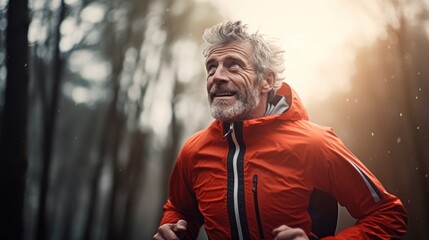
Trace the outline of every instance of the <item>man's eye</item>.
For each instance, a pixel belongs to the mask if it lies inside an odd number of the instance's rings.
[[[212,65],[214,66],[211,66],[207,67],[207,71],[209,75],[215,74],[214,73],[216,70],[216,66]]]
[[[235,68],[241,66],[236,62],[231,62],[229,65],[230,68]]]

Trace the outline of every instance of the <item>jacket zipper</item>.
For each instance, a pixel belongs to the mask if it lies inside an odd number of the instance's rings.
[[[231,134],[234,129],[233,127],[233,123],[230,123],[228,131],[225,133],[223,137],[225,138],[226,137],[230,134]]]
[[[233,191],[233,199],[234,207],[235,219],[238,232],[238,236],[240,240],[243,240],[243,236],[240,218],[239,212],[238,199],[238,168],[237,164],[238,158],[240,151],[240,147],[238,143],[233,123],[230,123],[230,127],[228,132],[227,132],[225,136],[229,134],[231,134],[232,139],[235,146],[235,151],[233,157],[233,174],[234,178]]]
[[[262,240],[264,239],[264,235],[261,221],[259,209],[258,198],[257,188],[258,180],[258,176],[256,173],[253,177],[253,186],[252,190],[254,199],[254,204],[256,216],[260,238]]]

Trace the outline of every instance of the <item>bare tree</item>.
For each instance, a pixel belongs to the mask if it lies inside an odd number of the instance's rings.
[[[0,150],[1,163],[0,172],[0,239],[22,239],[23,235],[23,207],[25,187],[25,179],[27,164],[27,143],[26,139],[27,107],[28,83],[28,42],[27,38],[28,26],[28,17],[27,0],[20,1],[9,1],[7,17],[8,22],[6,42],[7,48],[7,72],[6,89],[1,123]]]
[[[62,0],[59,9],[60,13],[57,22],[54,39],[56,44],[55,44],[53,56],[53,63],[51,67],[52,71],[52,88],[49,93],[52,97],[51,101],[46,102],[44,114],[43,129],[44,131],[42,145],[42,169],[40,186],[39,203],[37,219],[36,239],[43,240],[48,239],[47,228],[47,217],[46,215],[48,191],[49,187],[49,178],[51,166],[53,143],[55,129],[59,102],[60,91],[62,73],[64,62],[61,56],[59,44],[61,36],[60,29],[61,24],[65,16],[65,5],[64,0]]]

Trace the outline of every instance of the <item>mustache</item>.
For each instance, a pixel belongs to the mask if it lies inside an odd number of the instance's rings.
[[[214,84],[209,91],[209,95],[212,96],[217,93],[222,92],[239,92],[237,91],[239,90],[234,87],[229,86],[225,83],[221,83],[219,84]]]

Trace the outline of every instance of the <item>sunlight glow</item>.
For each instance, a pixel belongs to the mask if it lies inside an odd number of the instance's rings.
[[[101,81],[106,80],[106,78],[110,75],[111,71],[111,67],[109,63],[100,61],[101,62],[92,62],[82,67],[81,74],[83,78],[92,81]]]
[[[244,2],[221,0],[215,2],[229,20],[240,20],[249,25],[250,30],[259,32],[282,41],[286,54],[286,82],[290,83],[297,90],[304,102],[308,103],[325,99],[332,93],[336,91],[348,91],[350,80],[354,73],[354,65],[355,51],[358,47],[367,46],[379,37],[385,35],[384,25],[396,21],[393,11],[377,1],[363,1],[355,2],[336,0],[316,1],[304,0],[300,1],[282,0],[259,1],[251,0]]]
[[[64,0],[65,4],[70,5],[75,5],[79,3],[79,1],[77,0],[65,0],[65,2]]]
[[[73,99],[75,103],[84,103],[89,101],[91,97],[91,92],[87,88],[81,87],[75,87],[72,91],[72,99]]]
[[[167,67],[163,67],[161,71],[158,79],[156,84],[151,81],[144,97],[143,104],[144,104],[143,109],[140,116],[140,126],[144,129],[149,129],[153,130],[154,134],[154,140],[159,143],[159,147],[160,146],[165,143],[166,140],[169,133],[168,128],[171,121],[172,115],[171,100],[173,97],[173,85],[171,84],[174,80],[174,74],[171,68]],[[152,103],[156,100],[156,104]]]
[[[39,19],[35,19],[30,23],[28,31],[28,39],[29,43],[38,42],[44,42],[47,38],[48,37],[47,32],[47,25],[42,23],[43,22]]]
[[[82,78],[89,81],[100,82],[104,81],[109,76],[111,72],[111,68],[110,63],[93,52],[85,50],[77,51],[72,53],[69,60],[70,70],[75,73],[80,74]]]
[[[95,85],[95,84],[88,86],[79,86],[72,82],[65,82],[62,88],[63,94],[72,99],[75,104],[83,104],[83,102],[86,106],[93,107],[97,107],[96,103],[101,101],[105,101],[111,97],[109,92],[104,89],[103,86]]]
[[[76,44],[80,41],[83,36],[83,33],[81,29],[76,25],[76,21],[75,19],[70,17],[71,18],[67,18],[61,23],[60,30],[62,35],[63,35],[60,41],[60,49],[62,52],[66,52],[71,50],[75,44]]]
[[[199,66],[200,56],[199,48],[195,44],[192,40],[180,40],[175,42],[172,48],[173,58],[174,58],[173,63],[176,64],[177,74],[178,81],[182,83],[188,83],[198,75],[199,71],[195,66]]]
[[[90,23],[97,23],[103,20],[106,12],[105,5],[101,3],[94,2],[86,7],[82,10],[81,15],[82,20],[83,20]]]
[[[8,1],[6,0],[1,0],[0,3],[0,9],[2,9],[6,8],[6,7],[8,3]]]

